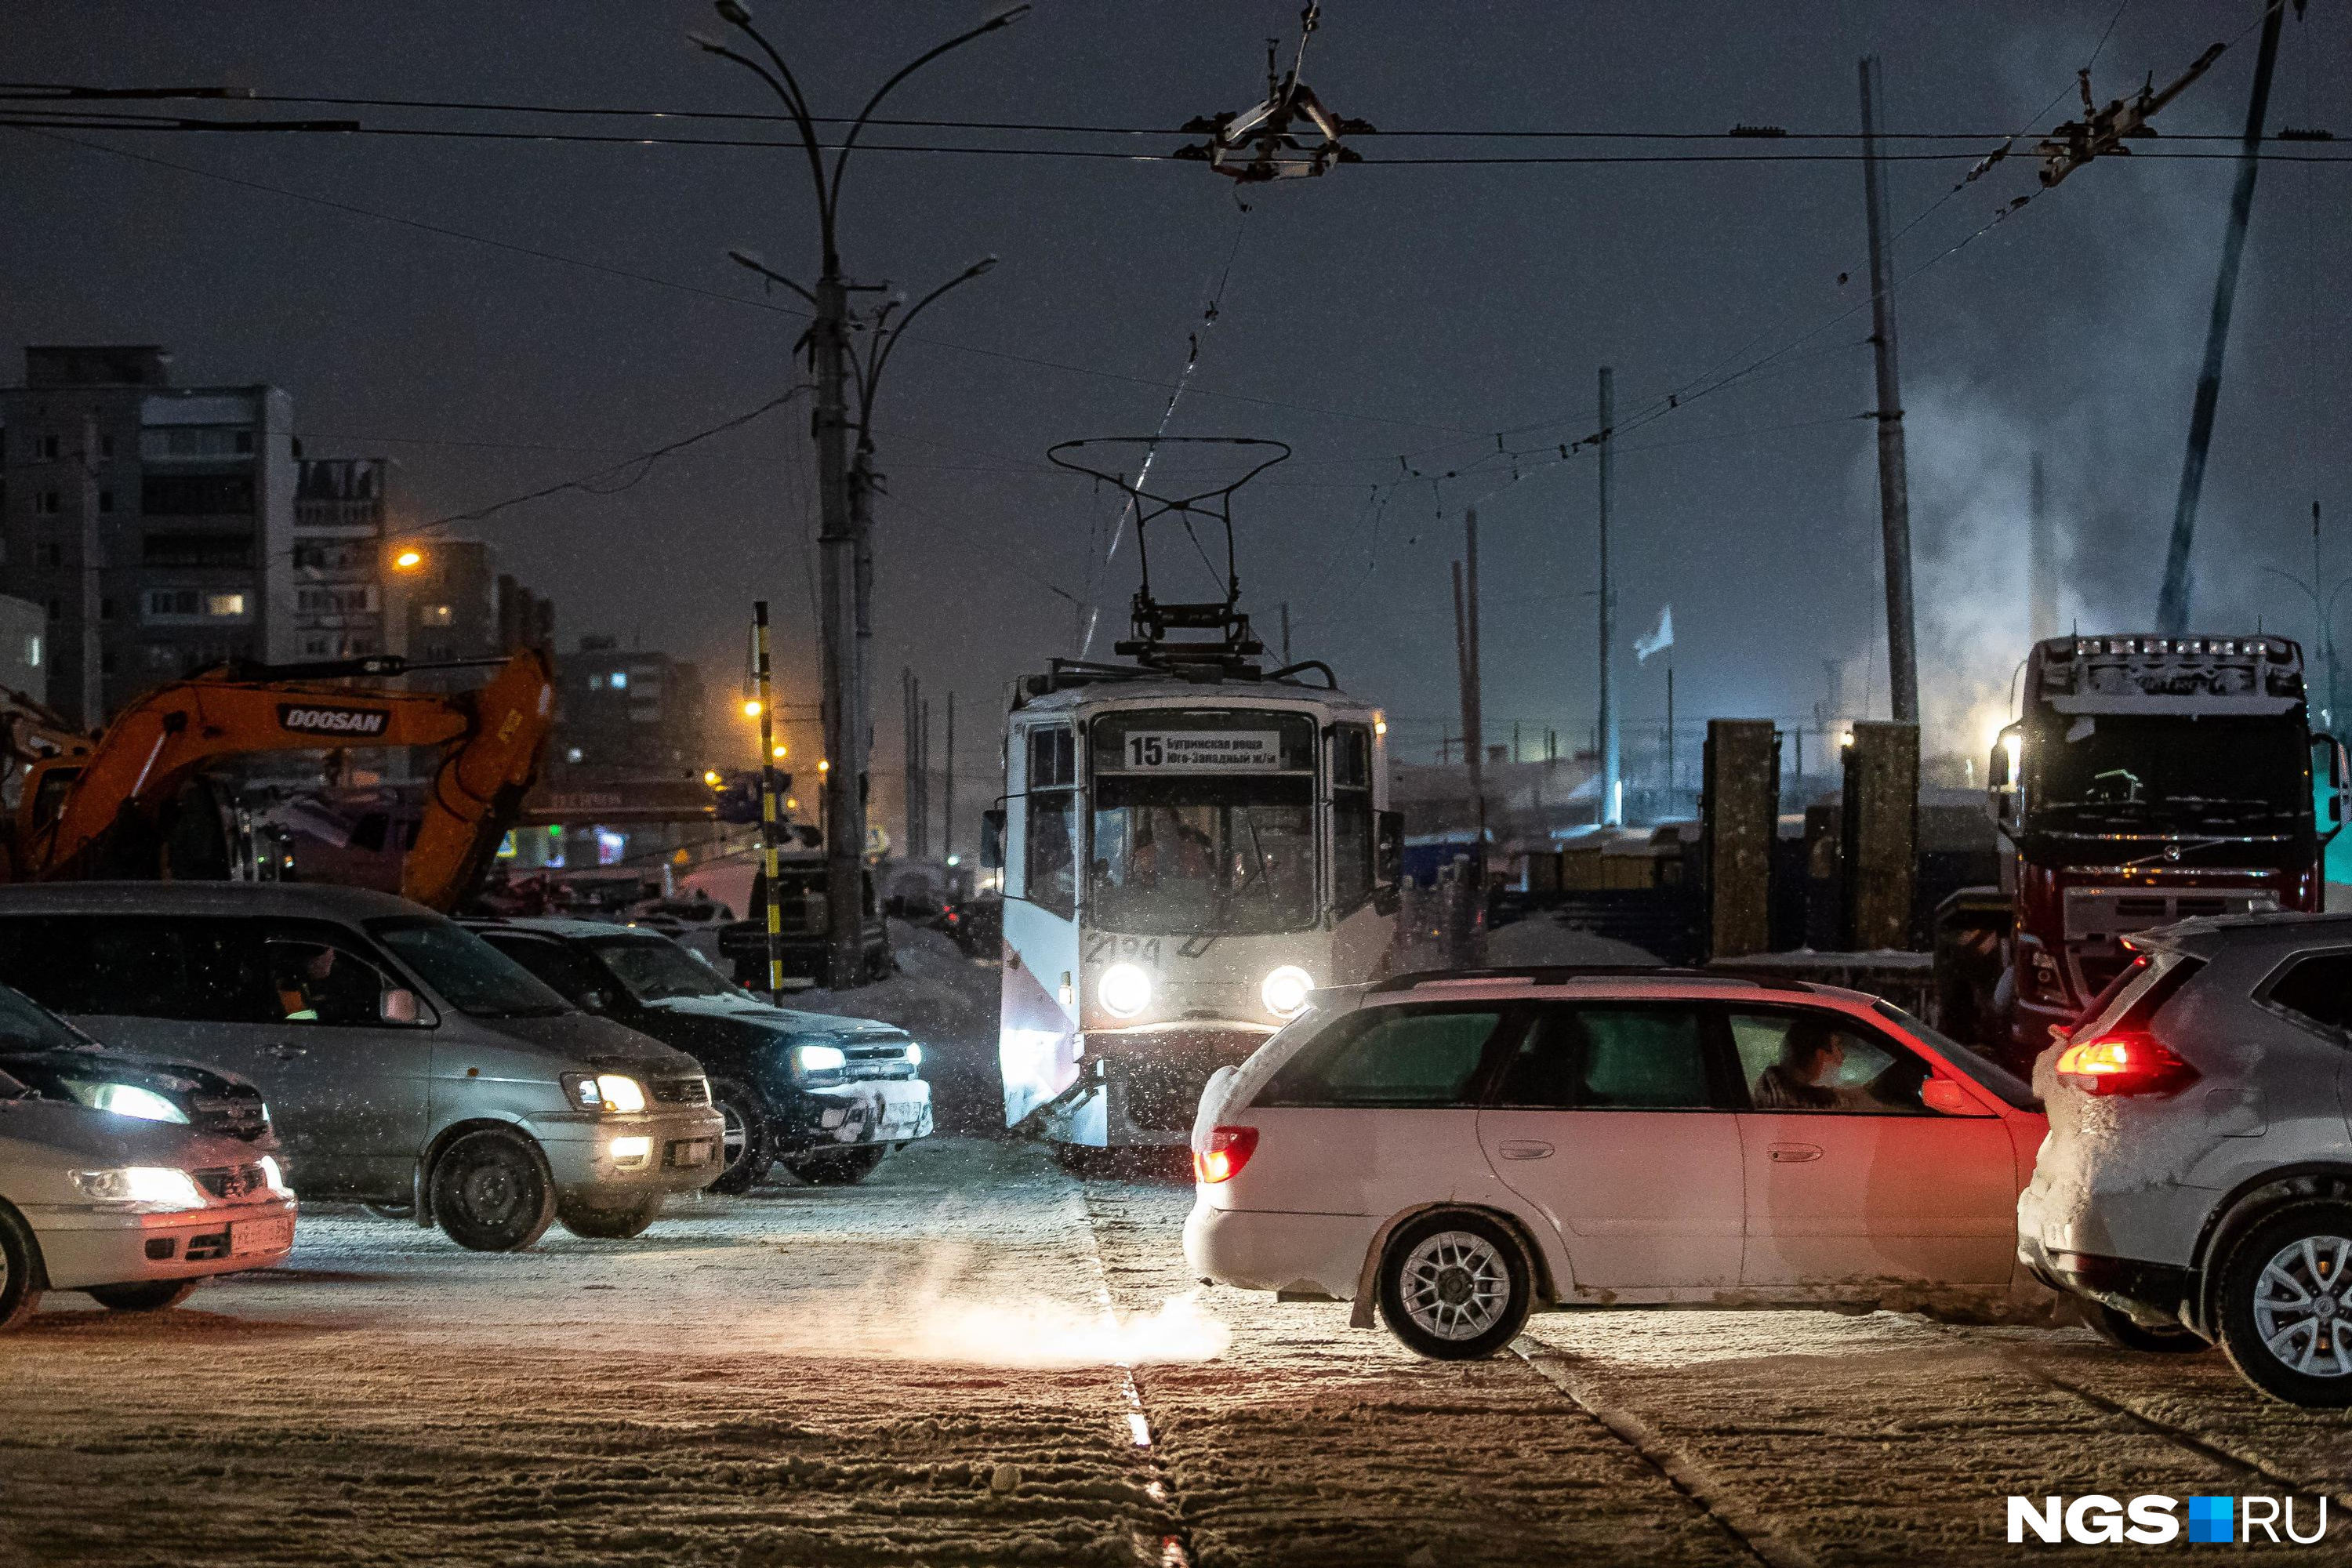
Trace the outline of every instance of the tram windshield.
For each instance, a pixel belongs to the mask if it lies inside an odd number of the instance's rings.
[[[1315,806],[1312,776],[1240,778],[1098,778],[1093,808],[1090,923],[1104,930],[1139,934],[1246,934],[1305,929],[1317,921]]]
[[[1098,716],[1088,729],[1093,790],[1089,869],[1090,923],[1103,930],[1139,934],[1228,935],[1307,929],[1318,921],[1317,722],[1312,714],[1264,709],[1117,710]]]

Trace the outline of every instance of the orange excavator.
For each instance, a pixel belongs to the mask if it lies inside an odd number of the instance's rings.
[[[226,854],[177,847],[205,844],[205,834],[180,830],[205,770],[234,757],[268,752],[370,747],[428,747],[440,752],[415,837],[401,868],[401,892],[430,908],[450,910],[477,888],[533,781],[552,721],[553,679],[545,655],[525,648],[506,660],[483,688],[451,693],[364,688],[331,682],[450,666],[413,666],[395,655],[286,666],[228,666],[160,687],[131,703],[94,736],[80,734],[56,715],[11,693],[0,698],[0,769],[22,771],[15,811],[0,834],[0,881],[226,875]]]

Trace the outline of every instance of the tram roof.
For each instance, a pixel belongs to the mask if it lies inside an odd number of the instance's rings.
[[[1340,689],[1297,682],[1241,679],[1196,680],[1140,674],[1131,679],[1107,678],[1082,680],[1035,695],[1017,696],[1012,707],[1022,711],[1066,711],[1081,708],[1168,704],[1198,707],[1253,706],[1301,703],[1328,708],[1372,712],[1378,705]],[[1026,679],[1014,688],[1018,694],[1029,685]]]

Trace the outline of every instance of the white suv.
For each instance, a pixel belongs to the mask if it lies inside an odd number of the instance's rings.
[[[2052,1131],[2019,1209],[2021,1257],[2042,1277],[2134,1322],[2151,1347],[2199,1351],[2218,1340],[2247,1379],[2278,1398],[2306,1406],[2352,1406],[2352,918],[2278,914],[2191,921],[2131,937],[2140,954],[2084,1021],[2037,1059],[2034,1082],[2047,1100]]]
[[[2014,1205],[2046,1127],[2027,1085],[1883,1001],[1858,993],[1704,973],[1533,970],[1409,975],[1370,988],[1318,994],[1315,1008],[1208,1085],[1192,1139],[1198,1185],[1185,1236],[1188,1263],[1202,1280],[1307,1300],[1352,1300],[1359,1327],[1378,1312],[1409,1348],[1442,1360],[1490,1355],[1510,1341],[1531,1309],[1571,1306],[1884,1304],[1970,1317],[2008,1314],[2019,1288]]]

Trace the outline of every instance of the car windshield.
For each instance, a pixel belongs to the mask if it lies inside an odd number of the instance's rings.
[[[0,1050],[96,1050],[96,1044],[11,987],[0,986]]]
[[[439,918],[394,917],[367,921],[367,929],[451,1005],[467,1014],[483,1017],[528,1017],[558,1016],[573,1010],[564,998],[474,933]]]
[[[2310,810],[2309,763],[2302,724],[2291,717],[2206,716],[2188,724],[2172,716],[2050,714],[2030,747],[2029,800],[2033,810],[2221,830],[2272,829],[2274,818],[2307,819]]]
[[[1882,999],[1874,1004],[1874,1011],[1937,1051],[1953,1068],[2016,1109],[2039,1111],[2044,1108],[2031,1085],[1969,1047],[1947,1036],[1896,1005]]]
[[[672,999],[738,995],[738,989],[683,949],[667,941],[637,938],[594,939],[588,943],[639,1001],[650,1003]]]

